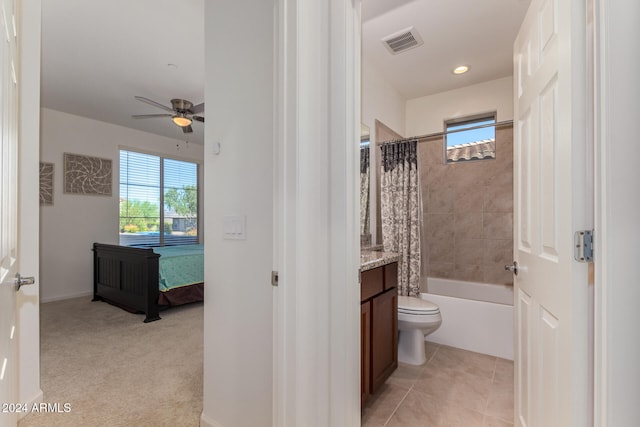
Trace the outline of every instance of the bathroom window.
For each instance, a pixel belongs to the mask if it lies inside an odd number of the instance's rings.
[[[195,244],[199,243],[198,228],[198,164],[190,162],[130,151],[120,150],[120,178],[119,241],[121,245],[132,246],[157,246]]]
[[[451,163],[475,160],[484,160],[495,159],[496,154],[495,131],[496,116],[495,113],[482,115],[447,121],[445,123],[446,159],[447,163]]]

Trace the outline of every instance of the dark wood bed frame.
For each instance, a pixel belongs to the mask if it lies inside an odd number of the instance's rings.
[[[160,319],[158,302],[159,292],[159,261],[160,255],[155,253],[152,248],[137,248],[124,246],[95,243],[93,245],[94,259],[93,301],[105,301],[126,309],[130,311],[143,312],[145,316],[145,323]]]

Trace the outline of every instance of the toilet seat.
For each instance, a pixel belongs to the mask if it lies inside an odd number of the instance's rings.
[[[418,297],[400,296],[398,298],[398,313],[417,315],[432,315],[440,313],[439,308],[437,305],[427,300],[422,299]]]

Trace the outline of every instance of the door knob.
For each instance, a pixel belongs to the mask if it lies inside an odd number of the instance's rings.
[[[16,291],[20,289],[20,287],[24,286],[25,285],[31,285],[35,283],[35,277],[22,277],[18,272],[15,277],[15,281],[14,282],[17,287]]]
[[[510,271],[515,275],[517,276],[518,274],[518,265],[517,261],[514,261],[512,265],[506,265],[504,266],[505,270]]]

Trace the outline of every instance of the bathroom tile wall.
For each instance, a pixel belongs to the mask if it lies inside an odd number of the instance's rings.
[[[448,164],[444,162],[443,138],[436,138],[419,144],[419,162],[424,220],[422,242],[423,258],[422,277],[434,277],[502,284],[513,283],[511,272],[504,271],[504,265],[512,263],[513,251],[513,127],[502,127],[496,130],[496,159]],[[423,291],[426,284],[423,279]]]

